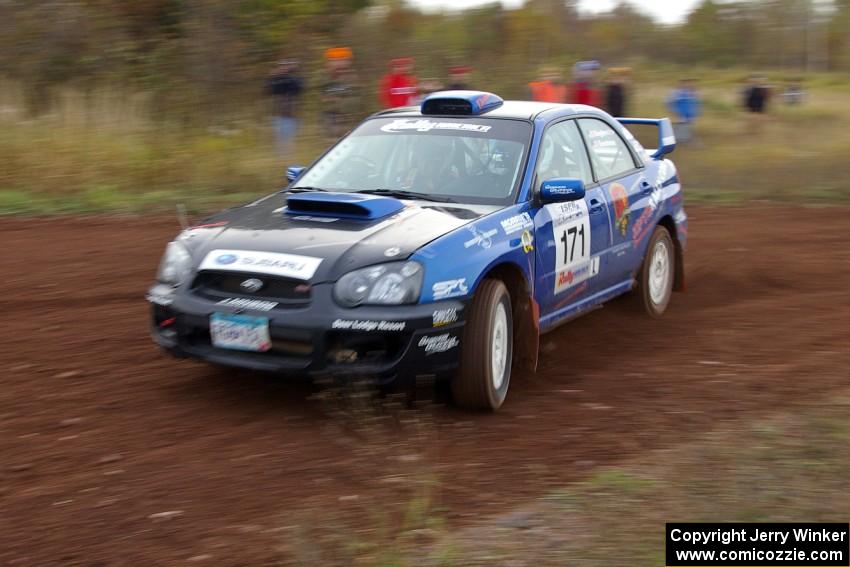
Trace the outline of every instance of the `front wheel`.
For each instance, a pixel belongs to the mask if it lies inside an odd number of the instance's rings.
[[[668,230],[662,226],[657,226],[652,235],[638,280],[638,292],[637,296],[643,308],[651,317],[658,318],[665,312],[671,299],[675,269],[675,255],[674,244]]]
[[[460,366],[451,383],[453,399],[457,405],[471,409],[497,410],[505,400],[510,380],[513,350],[513,333],[512,310],[510,295],[503,282],[493,279],[485,279],[479,286],[473,299],[463,336]]]

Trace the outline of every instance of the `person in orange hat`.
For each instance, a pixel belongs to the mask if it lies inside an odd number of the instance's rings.
[[[353,54],[350,48],[346,47],[329,48],[325,53],[326,67],[325,79],[321,87],[322,110],[325,133],[332,139],[338,138],[351,126],[358,111],[360,90],[357,76],[352,65]]]
[[[383,105],[387,108],[394,108],[411,104],[415,97],[418,91],[416,78],[413,74],[413,58],[405,58],[392,59],[390,66],[390,72],[384,76],[381,83],[380,98]]]

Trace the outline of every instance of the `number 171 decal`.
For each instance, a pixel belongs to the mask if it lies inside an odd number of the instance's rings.
[[[556,247],[554,293],[559,293],[596,275],[599,269],[599,256],[591,258],[591,234],[586,201],[580,200],[550,205],[546,207],[552,218],[553,234]]]

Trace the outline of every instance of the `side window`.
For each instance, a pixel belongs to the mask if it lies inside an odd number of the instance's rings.
[[[539,183],[548,179],[557,178],[577,178],[583,180],[585,184],[593,184],[593,179],[591,169],[581,136],[574,120],[568,120],[550,126],[545,132],[542,138],[536,166],[537,182]]]
[[[622,138],[607,124],[600,120],[594,119],[579,119],[579,126],[587,144],[594,170],[598,179],[605,179],[626,173],[636,167],[631,153]]]

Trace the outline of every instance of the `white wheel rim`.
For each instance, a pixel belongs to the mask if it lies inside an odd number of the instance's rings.
[[[499,303],[496,309],[491,339],[491,371],[493,386],[496,390],[500,389],[504,381],[505,372],[508,350],[508,330],[507,313],[503,303]]]
[[[669,292],[670,274],[670,263],[669,250],[665,241],[661,240],[656,243],[651,258],[649,266],[649,275],[648,282],[651,301],[656,305],[663,304],[666,300]]]

